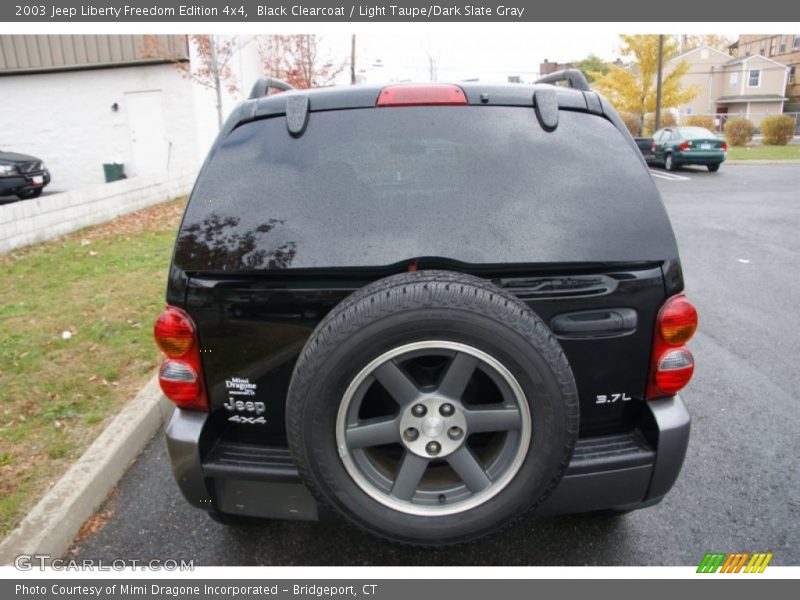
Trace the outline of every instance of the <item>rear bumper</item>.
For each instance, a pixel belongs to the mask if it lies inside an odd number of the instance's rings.
[[[647,402],[653,428],[648,435],[656,443],[649,445],[650,460],[637,459],[637,455],[646,454],[645,450],[636,450],[630,445],[600,460],[596,453],[582,456],[576,451],[566,474],[540,510],[542,514],[574,513],[610,509],[626,510],[650,506],[660,502],[676,481],[682,467],[688,444],[690,429],[690,416],[680,396]]]
[[[726,153],[720,152],[702,152],[694,151],[692,152],[673,152],[673,160],[676,164],[685,165],[711,165],[720,164],[726,160]]]
[[[167,445],[176,480],[186,500],[198,508],[230,514],[253,517],[316,520],[322,516],[315,500],[303,483],[286,448],[268,447],[206,439],[205,430],[207,414],[176,410],[167,426]],[[626,434],[580,439],[566,474],[549,498],[539,509],[540,514],[550,515],[612,509],[622,510],[640,508],[658,503],[673,486],[681,469],[689,440],[690,418],[681,397],[676,397],[647,402],[647,413],[642,429]]]

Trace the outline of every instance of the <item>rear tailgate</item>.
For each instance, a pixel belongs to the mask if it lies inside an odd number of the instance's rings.
[[[564,269],[559,273],[491,274],[464,265],[457,269],[483,276],[520,298],[550,326],[568,357],[577,382],[581,405],[581,436],[628,431],[638,418],[644,397],[655,317],[665,298],[662,270],[658,265],[631,265],[601,272],[596,269],[578,268]],[[240,398],[241,389],[251,390],[245,398],[263,407],[267,427],[258,429],[259,439],[283,440],[284,402],[295,360],[312,331],[328,311],[352,292],[375,279],[406,269],[406,264],[366,278],[356,270],[260,280],[249,277],[196,276],[190,280],[187,308],[197,323],[203,347],[209,350],[202,355],[211,405],[228,418],[224,405]],[[429,259],[420,259],[418,268],[454,267]],[[240,430],[246,435],[254,431],[245,424]]]

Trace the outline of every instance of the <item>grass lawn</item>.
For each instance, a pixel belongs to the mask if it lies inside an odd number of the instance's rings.
[[[152,376],[160,356],[152,340],[152,323],[163,307],[167,270],[177,227],[186,199],[179,199],[49,242],[25,248],[0,257],[0,289],[4,290],[0,313],[0,525],[0,537],[8,533],[55,480],[70,466],[102,429],[105,423]]]
[[[733,147],[729,148],[728,155],[728,160],[754,160],[758,159],[763,160],[789,160],[793,159],[800,160],[800,145],[774,146],[756,145],[745,147]]]

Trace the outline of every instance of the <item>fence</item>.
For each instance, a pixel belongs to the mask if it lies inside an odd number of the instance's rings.
[[[0,255],[20,247],[55,238],[78,230],[82,228],[111,220],[118,216],[142,209],[188,193],[194,182],[197,172],[192,170],[178,173],[138,177],[68,192],[42,196],[34,200],[24,200],[0,206]]]
[[[715,129],[718,133],[722,133],[725,123],[730,119],[743,117],[749,119],[757,128],[764,117],[775,115],[776,113],[752,110],[748,113],[733,113],[701,114],[696,113],[691,115],[684,113],[677,113],[676,118],[678,124],[685,123],[686,119],[690,117],[709,117],[715,120]],[[800,135],[800,113],[796,112],[783,113],[783,115],[793,117],[795,124],[795,135]]]

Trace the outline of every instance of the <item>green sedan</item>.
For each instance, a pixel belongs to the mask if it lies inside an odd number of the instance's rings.
[[[704,165],[712,172],[716,172],[727,155],[727,146],[726,142],[707,129],[700,127],[669,127],[657,131],[652,137],[652,157],[651,162],[662,164],[668,171],[673,171],[684,165]]]

